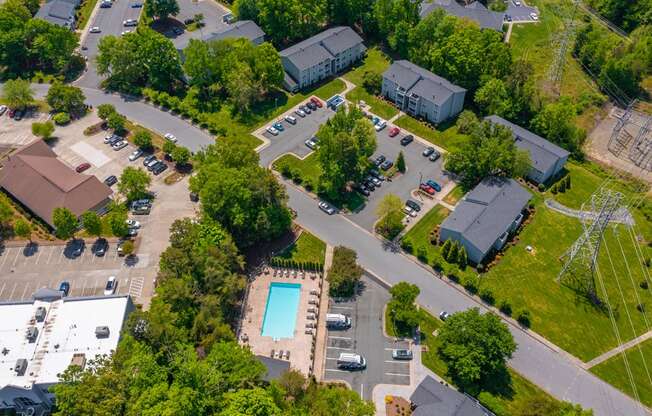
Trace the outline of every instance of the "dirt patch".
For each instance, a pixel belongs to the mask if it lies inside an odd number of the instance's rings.
[[[411,403],[404,398],[397,396],[385,396],[386,412],[387,416],[407,416],[412,414]]]
[[[301,228],[294,223],[291,229],[278,238],[272,241],[258,244],[243,251],[245,256],[247,265],[253,270],[259,267],[264,261],[288,247],[296,240],[301,232]]]

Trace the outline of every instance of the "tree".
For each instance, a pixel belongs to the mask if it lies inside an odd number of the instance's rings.
[[[116,134],[124,133],[125,129],[126,121],[126,117],[116,112],[109,115],[107,119],[107,124],[109,128],[113,129]]]
[[[152,147],[152,138],[149,132],[148,132],[144,130],[140,130],[135,133],[134,138],[134,144],[142,149],[151,149]]]
[[[98,214],[94,211],[87,211],[82,214],[81,218],[81,222],[85,230],[91,235],[95,236],[99,238],[102,233],[102,223],[100,218]]]
[[[468,256],[465,248],[463,245],[459,247],[458,254],[458,258],[457,262],[458,264],[462,269],[466,267],[468,263]]]
[[[463,110],[460,114],[457,119],[456,124],[459,133],[465,134],[469,134],[480,126],[480,122],[477,117],[473,112],[468,110]]]
[[[145,6],[146,13],[150,16],[160,19],[164,19],[171,15],[176,16],[179,12],[179,6],[177,0],[155,0],[151,1],[148,1]]]
[[[279,407],[275,404],[274,399],[269,392],[261,388],[257,387],[252,389],[243,389],[225,395],[226,403],[226,407],[218,414],[221,416],[272,416],[281,414]]]
[[[129,229],[127,223],[127,213],[123,210],[114,210],[108,214],[108,223],[110,228],[113,235],[117,237],[127,237]]]
[[[55,124],[60,126],[68,124],[71,120],[70,116],[68,113],[62,112],[58,112],[60,113],[56,113],[52,118],[52,122],[53,120]]]
[[[449,256],[452,248],[453,242],[454,241],[449,238],[443,243],[441,251],[442,258],[447,261],[448,261]]]
[[[415,301],[420,292],[418,286],[405,282],[400,282],[389,289],[392,297],[388,305],[390,315],[397,325],[407,329],[413,329],[419,324],[419,316]]]
[[[32,228],[29,222],[28,222],[22,218],[19,218],[14,221],[13,230],[14,228],[14,234],[19,237],[27,239],[31,242]]]
[[[514,114],[511,99],[504,82],[500,79],[492,78],[483,84],[476,92],[474,98],[475,103],[480,109],[483,115],[497,115],[509,119],[513,118]]]
[[[446,320],[439,332],[438,338],[440,343],[439,354],[447,364],[449,373],[458,386],[467,389],[489,380],[506,371],[506,360],[510,358],[516,349],[516,344],[506,325],[493,313],[480,314],[478,307],[454,314]]]
[[[336,201],[340,200],[345,193],[348,182],[361,180],[368,165],[367,159],[373,154],[376,146],[374,129],[370,122],[364,118],[361,112],[357,108],[345,109],[341,106],[335,116],[321,126],[316,134],[320,141],[320,146],[317,153],[322,172],[320,179],[320,186],[329,199]]]
[[[67,208],[63,207],[58,207],[53,210],[52,219],[55,230],[55,235],[62,240],[67,240],[73,237],[79,226],[78,218]]]
[[[49,89],[46,98],[48,104],[55,112],[65,112],[78,115],[82,114],[86,111],[85,100],[86,98],[80,88],[70,85],[66,85],[56,81]]]
[[[402,221],[404,216],[403,211],[403,203],[398,196],[390,193],[385,195],[376,208],[376,213],[378,220],[376,227],[377,231],[387,238],[392,239],[403,229],[403,225]]]
[[[163,144],[162,148],[163,152],[169,155],[170,155],[174,152],[177,147],[175,143],[171,141],[167,140],[163,143]]]
[[[289,43],[295,40],[308,37],[316,33],[325,21],[327,5],[324,0],[258,0],[256,3],[259,11],[257,21],[265,33],[269,33],[274,44],[282,44]]]
[[[128,257],[132,255],[134,252],[135,247],[133,241],[129,240],[126,240],[122,245],[122,251],[123,255]]]
[[[100,104],[97,108],[97,114],[99,118],[106,121],[111,115],[117,113],[116,109],[115,108],[112,104]]]
[[[327,273],[327,279],[329,283],[329,292],[331,296],[349,297],[353,295],[357,283],[362,275],[363,269],[357,263],[357,252],[343,246],[338,246],[334,248],[332,263]]]
[[[2,98],[11,109],[22,109],[33,104],[34,102],[34,94],[31,88],[29,81],[18,78],[19,79],[7,80],[3,85]]]
[[[0,225],[4,225],[13,218],[14,214],[12,207],[8,201],[7,197],[0,197]]]
[[[382,85],[382,75],[379,73],[374,71],[366,70],[363,74],[362,86],[369,94],[376,95],[380,94]]]
[[[142,168],[126,167],[122,173],[118,185],[118,190],[130,201],[143,198],[147,195],[148,188],[151,182],[151,177]]]
[[[52,121],[47,121],[43,123],[37,122],[32,123],[32,134],[46,140],[50,139],[55,129],[55,127]]]
[[[171,156],[174,161],[176,161],[177,164],[182,166],[187,164],[190,159],[191,154],[189,150],[185,147],[181,146],[177,146],[173,151]]]
[[[406,165],[404,155],[402,151],[399,151],[399,153],[396,160],[396,167],[398,172],[405,173],[406,171]]]
[[[454,241],[452,244],[447,258],[445,258],[446,261],[452,264],[456,264],[458,261],[459,248],[460,246],[458,241]]]
[[[239,20],[252,20],[257,21],[259,12],[256,0],[235,0],[233,4],[233,9],[234,13]]]
[[[531,164],[532,162],[528,151],[519,149],[516,151],[512,173],[513,177],[519,177],[524,178],[528,175],[531,169]]]
[[[531,121],[531,126],[534,132],[543,136],[552,142],[571,152],[576,158],[582,158],[582,151],[581,147],[585,137],[585,132],[581,129],[575,126],[574,121],[576,114],[575,108],[567,97],[563,97],[555,102],[547,104]]]

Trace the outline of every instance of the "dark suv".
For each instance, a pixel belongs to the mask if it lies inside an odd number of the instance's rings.
[[[411,143],[414,139],[415,138],[411,135],[405,135],[400,141],[401,145],[406,146]]]

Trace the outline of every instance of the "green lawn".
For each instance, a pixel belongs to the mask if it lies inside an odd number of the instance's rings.
[[[648,406],[652,406],[652,383],[646,370],[652,372],[652,340],[647,340],[639,345],[632,347],[626,351],[626,355],[640,401]],[[590,371],[630,396],[634,397],[632,386],[628,377],[622,355],[619,354],[592,368]],[[646,360],[641,357],[642,353]]]
[[[509,385],[491,393],[486,391],[478,397],[481,402],[498,416],[503,416],[521,414],[524,409],[528,409],[532,403],[548,403],[552,406],[561,405],[558,401],[511,369],[509,373],[510,378]],[[432,334],[443,325],[441,321],[422,309],[420,326],[421,344],[426,348],[422,355],[422,363],[431,370],[449,383],[453,384],[448,372],[447,365],[440,357],[438,353],[439,343],[438,338]],[[395,336],[395,331],[390,319],[386,318],[386,330],[389,336]],[[488,396],[492,403],[484,400]]]
[[[403,115],[396,120],[394,124],[438,146],[450,151],[461,145],[468,139],[466,135],[458,133],[456,125],[442,125],[435,130],[425,123],[407,115]]]
[[[454,205],[466,194],[461,186],[456,186],[453,190],[446,195],[443,200],[447,203],[453,205]]]
[[[84,0],[81,5],[77,12],[77,29],[83,31],[87,24],[91,14],[98,0]]]
[[[377,47],[373,47],[367,51],[367,54],[362,64],[344,75],[344,78],[358,86],[362,86],[363,76],[366,71],[372,71],[381,74],[390,66],[390,58],[386,55]]]
[[[384,119],[388,119],[398,114],[399,110],[390,103],[370,94],[362,87],[357,87],[346,94],[346,98],[353,103],[357,104],[361,100],[371,107],[370,111],[375,114]]]
[[[325,259],[326,245],[323,241],[319,239],[312,234],[304,230],[296,241],[282,252],[275,257],[292,260],[298,263],[316,263],[323,264]]]

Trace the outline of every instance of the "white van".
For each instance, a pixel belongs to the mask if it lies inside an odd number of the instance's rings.
[[[341,314],[326,314],[326,323],[329,328],[345,329],[351,327],[351,320],[348,316]]]
[[[361,356],[357,354],[351,353],[341,353],[337,361],[338,368],[350,370],[360,370],[366,368],[366,360]]]

